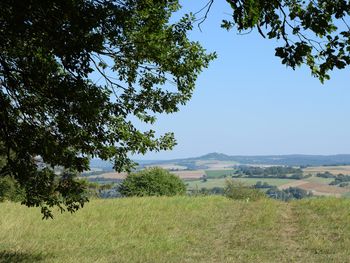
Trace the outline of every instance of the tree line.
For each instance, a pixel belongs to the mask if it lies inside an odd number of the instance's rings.
[[[237,166],[235,167],[236,171],[232,177],[237,177],[260,178],[274,178],[287,179],[285,178],[292,179],[301,179],[310,177],[312,175],[303,175],[303,173],[302,169],[288,166],[278,166],[262,167],[252,166],[240,165],[242,166]]]

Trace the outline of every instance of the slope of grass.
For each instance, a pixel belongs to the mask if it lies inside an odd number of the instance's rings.
[[[239,202],[216,196],[208,197],[132,198],[109,200],[95,200],[88,204],[84,209],[73,215],[67,214],[56,214],[55,220],[41,221],[38,209],[28,209],[17,204],[7,203],[0,203],[0,262],[347,262],[350,257],[350,200],[340,199],[318,199],[298,202],[282,203],[272,200],[263,200],[255,202]]]

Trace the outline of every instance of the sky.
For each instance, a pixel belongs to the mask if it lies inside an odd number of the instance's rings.
[[[282,65],[274,50],[278,43],[274,40],[263,39],[256,31],[241,36],[234,31],[227,32],[219,27],[223,18],[229,19],[230,8],[224,0],[214,2],[207,19],[201,26],[201,31],[197,26],[190,34],[190,38],[199,42],[210,52],[215,51],[218,56],[201,74],[198,79],[196,89],[190,102],[181,108],[178,113],[160,116],[154,128],[160,134],[170,131],[175,133],[177,145],[173,150],[134,156],[138,159],[169,159],[199,156],[211,152],[218,152],[230,155],[270,155],[293,154],[333,154],[350,153],[350,104],[349,69],[332,72],[330,81],[322,85],[318,79],[312,77],[308,68],[304,67],[293,70]],[[181,12],[195,12],[205,5],[207,0],[181,1],[183,7]]]

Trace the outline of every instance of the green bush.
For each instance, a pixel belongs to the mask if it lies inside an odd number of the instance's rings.
[[[230,179],[231,180],[226,180],[225,184],[224,193],[225,196],[232,199],[239,200],[253,201],[265,198],[266,196],[262,191],[246,186],[244,183]]]
[[[168,196],[181,195],[186,193],[186,187],[183,181],[178,177],[170,173],[169,171],[157,167],[143,170],[137,173],[129,174],[119,187],[119,192],[124,196]]]
[[[6,200],[17,202],[22,201],[24,198],[24,193],[23,189],[21,189],[18,183],[13,178],[9,176],[4,176],[6,177],[0,177],[0,202],[2,202]]]

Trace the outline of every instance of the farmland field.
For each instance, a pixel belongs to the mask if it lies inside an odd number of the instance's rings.
[[[307,191],[312,191],[314,195],[331,196],[339,197],[344,196],[344,194],[349,192],[350,190],[350,189],[342,187],[332,186],[324,183],[312,182],[305,180],[298,180],[294,182],[279,186],[280,189],[286,189],[290,187],[297,187],[303,189]]]
[[[308,183],[298,186],[303,189],[308,191],[312,190],[315,195],[332,195],[338,197],[342,196],[341,195],[346,193],[349,192],[349,189],[341,187],[326,185],[325,184],[313,183],[308,182]]]
[[[176,171],[170,172],[178,176],[182,179],[198,179],[205,175],[205,171],[203,170],[188,170],[184,171]]]
[[[232,165],[233,166],[237,164],[237,162],[231,161],[227,161],[209,160],[199,160],[201,161],[196,161],[196,165],[202,165],[207,166],[209,170],[219,170],[232,169]]]
[[[335,179],[329,178],[324,178],[313,176],[308,178],[303,179],[304,181],[313,182],[311,183],[316,183],[327,184],[327,185]]]
[[[338,197],[346,195],[346,193],[350,192],[350,188],[346,187],[343,188],[334,186],[329,186],[329,183],[334,180],[330,178],[322,178],[314,176],[300,180],[289,179],[269,178],[236,178],[233,180],[238,180],[249,186],[254,184],[258,181],[265,182],[271,185],[277,186],[281,189],[285,189],[289,187],[298,187],[308,191],[312,191],[316,195],[334,196]],[[189,190],[205,188],[210,189],[214,187],[224,187],[226,179],[221,177],[225,175],[229,177],[236,171],[233,169],[228,169],[226,170],[194,170],[172,171],[172,173],[178,176],[182,179],[187,180],[186,183]],[[338,172],[342,170],[344,174],[347,169],[350,169],[350,166],[323,166],[321,167],[309,167],[304,170],[304,174],[309,174],[307,173],[315,174],[319,172],[332,171]],[[106,173],[99,175],[89,177],[92,178],[117,179],[123,179],[127,175],[124,173]],[[203,175],[207,175],[208,178],[206,182],[199,179],[203,177]],[[332,169],[325,170],[330,167]],[[336,167],[339,170],[335,170]]]
[[[171,163],[167,163],[165,164],[157,164],[156,166],[164,169],[173,170],[171,169],[176,170],[176,169],[179,170],[184,170],[188,168],[185,166],[183,166]],[[152,165],[146,165],[145,167],[149,168],[150,167],[155,167]]]
[[[185,262],[253,262],[282,262],[318,262],[322,263],[335,262],[347,262],[350,257],[350,200],[326,198],[284,203],[271,200],[263,200],[255,202],[246,202],[234,201],[223,197],[211,196],[212,197],[132,198],[109,200],[93,200],[82,210],[73,215],[66,213],[61,215],[57,212],[54,220],[41,221],[39,209],[29,209],[13,203],[0,203],[0,262],[29,262],[101,262],[156,262],[180,263]]]
[[[178,171],[172,171],[170,172],[178,176],[182,179],[198,179],[205,175],[205,171],[203,170],[182,170]],[[114,179],[123,179],[125,178],[127,174],[126,173],[108,172],[110,173],[106,173],[95,176],[91,176],[90,178],[95,178]]]
[[[345,165],[343,166],[322,166],[308,167],[303,169],[303,171],[305,174],[309,173],[314,174],[319,173],[323,173],[327,171],[331,173],[336,175],[341,173],[346,175],[350,175],[350,165]]]
[[[333,181],[326,178],[311,177],[301,180],[288,179],[260,178],[238,178],[232,179],[242,182],[248,186],[256,184],[256,182],[260,181],[263,183],[265,182],[271,185],[277,186],[280,189],[286,189],[290,187],[298,187],[308,191],[312,191],[316,195],[331,196],[338,197],[343,196],[347,196],[346,193],[350,192],[350,189],[345,187],[330,186],[328,182]],[[224,178],[218,178],[212,179],[210,178],[206,181],[198,180],[186,181],[187,186],[188,190],[205,188],[210,189],[214,187],[224,187],[226,179]]]
[[[236,178],[232,180],[235,180],[239,181],[249,186],[256,184],[256,182],[260,181],[264,183],[265,182],[269,184],[269,185],[273,185],[278,186],[290,183],[291,182],[297,181],[298,180],[290,179],[284,179],[264,178]],[[209,179],[205,182],[201,181],[202,180],[190,181],[188,183],[188,188],[191,189],[200,188],[204,187],[209,189],[215,187],[224,187],[226,179],[225,178],[222,178],[218,179]]]
[[[231,169],[227,169],[229,170],[206,170],[205,172],[208,178],[222,177],[225,176],[232,176],[234,174],[235,170]]]

